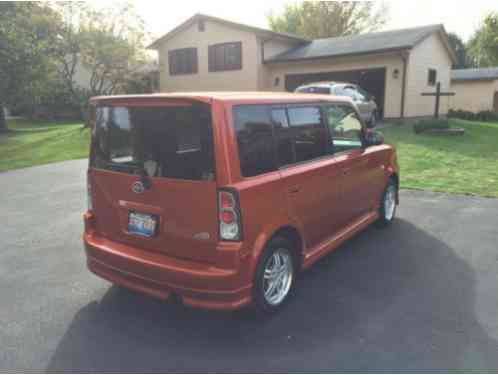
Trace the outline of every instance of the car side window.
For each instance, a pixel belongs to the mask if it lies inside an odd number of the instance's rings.
[[[336,95],[341,96],[345,96],[351,98],[352,100],[356,100],[357,99],[356,90],[350,86],[342,86],[344,87],[340,87],[336,88]]]
[[[331,144],[335,153],[358,149],[362,148],[362,124],[353,108],[347,105],[330,105],[325,107],[326,120],[329,130],[330,137],[329,144]]]
[[[289,127],[292,134],[293,150],[296,163],[302,162],[326,155],[327,153],[327,133],[322,121],[322,117],[320,107],[316,106],[304,106],[302,107],[292,107],[288,108]]]
[[[357,87],[357,91],[361,96],[363,101],[367,102],[371,100],[371,95],[360,87]]]
[[[250,177],[276,170],[272,123],[269,115],[268,106],[264,105],[242,105],[234,108],[234,125],[238,144],[241,174],[245,177]]]
[[[316,87],[309,87],[307,92],[309,93],[322,94],[330,94],[330,88],[328,87],[322,86],[318,86]]]
[[[289,126],[286,108],[274,108],[271,113],[275,131],[276,143],[277,157],[279,165],[288,165],[294,163],[296,159],[294,143],[294,137],[293,130]]]
[[[355,89],[356,100],[362,102],[366,102],[368,101],[365,95],[362,93],[357,89]]]
[[[298,93],[306,93],[325,94],[331,94],[331,90],[330,87],[322,86],[312,86],[310,87],[306,87],[298,89],[297,90]]]

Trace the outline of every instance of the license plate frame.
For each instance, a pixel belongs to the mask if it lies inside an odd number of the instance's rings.
[[[128,217],[127,229],[129,233],[135,235],[146,238],[150,238],[156,236],[158,227],[159,219],[157,215],[156,215],[129,210]]]

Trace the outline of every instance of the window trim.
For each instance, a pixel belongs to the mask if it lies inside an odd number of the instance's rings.
[[[213,73],[218,72],[243,70],[243,56],[242,41],[236,41],[234,42],[227,42],[208,45],[208,72]],[[224,47],[228,45],[238,45],[240,52],[240,60],[238,65],[234,67],[227,68],[226,59],[226,49],[223,50],[224,63],[222,68],[217,68],[214,60],[215,56],[215,51],[217,47]]]
[[[198,73],[198,54],[197,47],[187,47],[185,48],[180,48],[176,49],[168,50],[168,72],[170,76],[187,75],[199,74]],[[173,72],[172,66],[173,66],[172,62],[173,56],[174,55],[179,52],[187,51],[189,50],[194,51],[194,58],[192,66],[192,71],[186,72],[179,72],[177,71]]]

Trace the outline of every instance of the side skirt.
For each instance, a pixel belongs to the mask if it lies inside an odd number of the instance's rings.
[[[343,243],[367,227],[378,219],[379,215],[377,211],[373,211],[366,214],[354,222],[350,224],[332,237],[319,244],[314,248],[307,252],[304,256],[302,267],[303,270],[308,268],[322,257],[339,247]]]

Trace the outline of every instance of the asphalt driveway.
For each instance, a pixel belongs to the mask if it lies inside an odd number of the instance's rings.
[[[295,297],[279,315],[265,321],[257,321],[243,313],[232,314],[198,311],[162,302],[114,287],[87,272],[80,238],[82,229],[81,214],[85,207],[85,161],[72,161],[0,174],[0,371],[99,371],[182,372],[353,371],[498,370],[498,200],[420,192],[402,191],[397,223],[387,230],[368,229],[319,263],[302,277]]]

